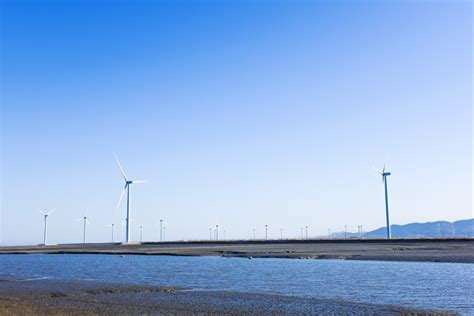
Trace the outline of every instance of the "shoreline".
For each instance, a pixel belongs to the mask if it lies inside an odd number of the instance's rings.
[[[474,239],[464,239],[402,239],[382,240],[378,239],[362,240],[357,239],[343,240],[295,240],[287,241],[283,240],[269,241],[228,241],[162,242],[148,242],[128,244],[114,243],[92,244],[76,244],[21,246],[0,247],[0,255],[5,254],[99,254],[122,255],[156,255],[179,256],[211,256],[253,258],[321,259],[364,260],[389,261],[432,262],[474,263]]]
[[[182,314],[186,315],[203,314],[223,315],[228,314],[241,314],[245,315],[258,314],[264,315],[313,314],[414,315],[456,315],[456,312],[411,308],[389,305],[361,303],[332,299],[324,299],[272,294],[232,292],[228,291],[196,291],[175,287],[162,287],[107,283],[92,281],[71,281],[47,279],[26,281],[16,280],[0,280],[0,314],[42,314],[55,315],[104,314]]]

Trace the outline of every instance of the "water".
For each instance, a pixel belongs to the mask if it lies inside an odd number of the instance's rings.
[[[398,262],[325,260],[261,259],[252,259],[208,257],[138,256],[132,255],[123,257],[110,255],[0,255],[0,278],[19,278],[23,279],[44,278],[89,280],[167,286],[177,286],[200,290],[224,290],[244,292],[273,293],[301,296],[334,299],[341,299],[357,302],[400,305],[418,308],[453,310],[466,315],[474,315],[474,265],[453,263]]]

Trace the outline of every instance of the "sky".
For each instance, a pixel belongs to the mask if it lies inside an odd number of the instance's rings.
[[[332,231],[356,231],[360,224],[365,232],[385,225],[384,189],[381,176],[373,169],[387,164],[391,224],[472,218],[472,136],[472,5],[470,1],[249,1],[6,1],[1,1],[1,201],[0,244],[41,244],[43,235],[43,217],[37,210],[56,210],[48,219],[48,243],[82,242],[82,223],[74,221],[87,213],[91,223],[87,232],[89,242],[110,242],[110,223],[116,223],[115,240],[124,240],[125,203],[116,208],[124,183],[114,157],[116,152],[129,178],[150,181],[131,186],[131,240],[139,239],[139,225],[143,225],[143,240],[157,240],[160,233],[156,225],[163,218],[167,240],[209,239],[209,228],[219,224],[221,237],[225,229],[226,238],[251,238],[255,227],[257,238],[263,238],[265,224],[270,238],[279,238],[281,228],[285,238],[299,237],[301,227],[308,226],[309,236],[320,236]]]

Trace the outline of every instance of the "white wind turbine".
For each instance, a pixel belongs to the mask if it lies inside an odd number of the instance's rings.
[[[386,216],[386,220],[387,238],[390,239],[391,237],[390,219],[389,214],[388,195],[387,181],[387,177],[391,175],[391,172],[387,172],[386,169],[386,163],[385,163],[382,170],[375,168],[375,170],[381,174],[384,185],[385,191],[385,198]]]
[[[84,217],[77,219],[76,222],[81,221],[83,221],[83,241],[84,245],[86,243],[86,239],[87,225],[88,225],[92,226],[87,216],[87,211],[85,215],[84,216]]]
[[[142,180],[138,181],[134,180],[129,180],[126,175],[124,171],[116,154],[115,153],[115,157],[122,174],[125,181],[125,185],[120,196],[119,201],[117,207],[117,212],[119,208],[125,191],[127,191],[127,205],[126,226],[126,242],[129,243],[130,241],[130,201],[130,185],[132,184],[149,182],[146,180]]]
[[[106,227],[110,227],[111,229],[111,241],[113,244],[114,240],[114,235],[115,225],[113,222],[112,224],[106,225],[104,226]]]
[[[55,210],[48,211],[50,212],[45,212],[41,210],[38,211],[44,216],[44,240],[43,244],[46,245],[47,237],[47,219],[49,215],[51,215],[54,211]]]

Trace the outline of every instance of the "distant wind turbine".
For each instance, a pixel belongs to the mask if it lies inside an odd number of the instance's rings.
[[[104,226],[106,227],[110,227],[111,229],[111,241],[113,244],[114,240],[114,232],[115,224],[113,223],[109,225]]]
[[[387,238],[390,239],[391,237],[391,232],[389,214],[388,195],[387,181],[387,177],[391,175],[391,173],[386,171],[386,163],[385,163],[382,170],[377,169],[375,168],[382,176],[383,183],[384,183],[385,193],[385,197],[386,217],[386,222]]]
[[[161,219],[160,218],[159,223],[155,224],[154,228],[160,227],[158,228],[160,229],[159,236],[159,241],[163,241],[163,219]]]
[[[87,216],[87,211],[83,218],[76,219],[76,222],[81,221],[83,221],[83,241],[84,245],[86,243],[86,239],[87,225],[88,225],[92,226]]]
[[[48,216],[52,214],[54,211],[55,210],[48,211],[50,212],[45,212],[41,210],[38,211],[44,216],[44,240],[43,244],[46,245],[47,239],[47,220]]]
[[[124,194],[126,190],[127,192],[127,206],[126,227],[126,242],[129,243],[130,241],[130,203],[131,205],[130,196],[130,185],[132,184],[149,182],[146,180],[142,180],[138,181],[134,180],[129,180],[126,175],[121,165],[117,155],[115,153],[115,157],[118,165],[121,171],[123,177],[125,181],[125,185],[120,196],[119,201],[117,207],[117,212],[119,208]]]

